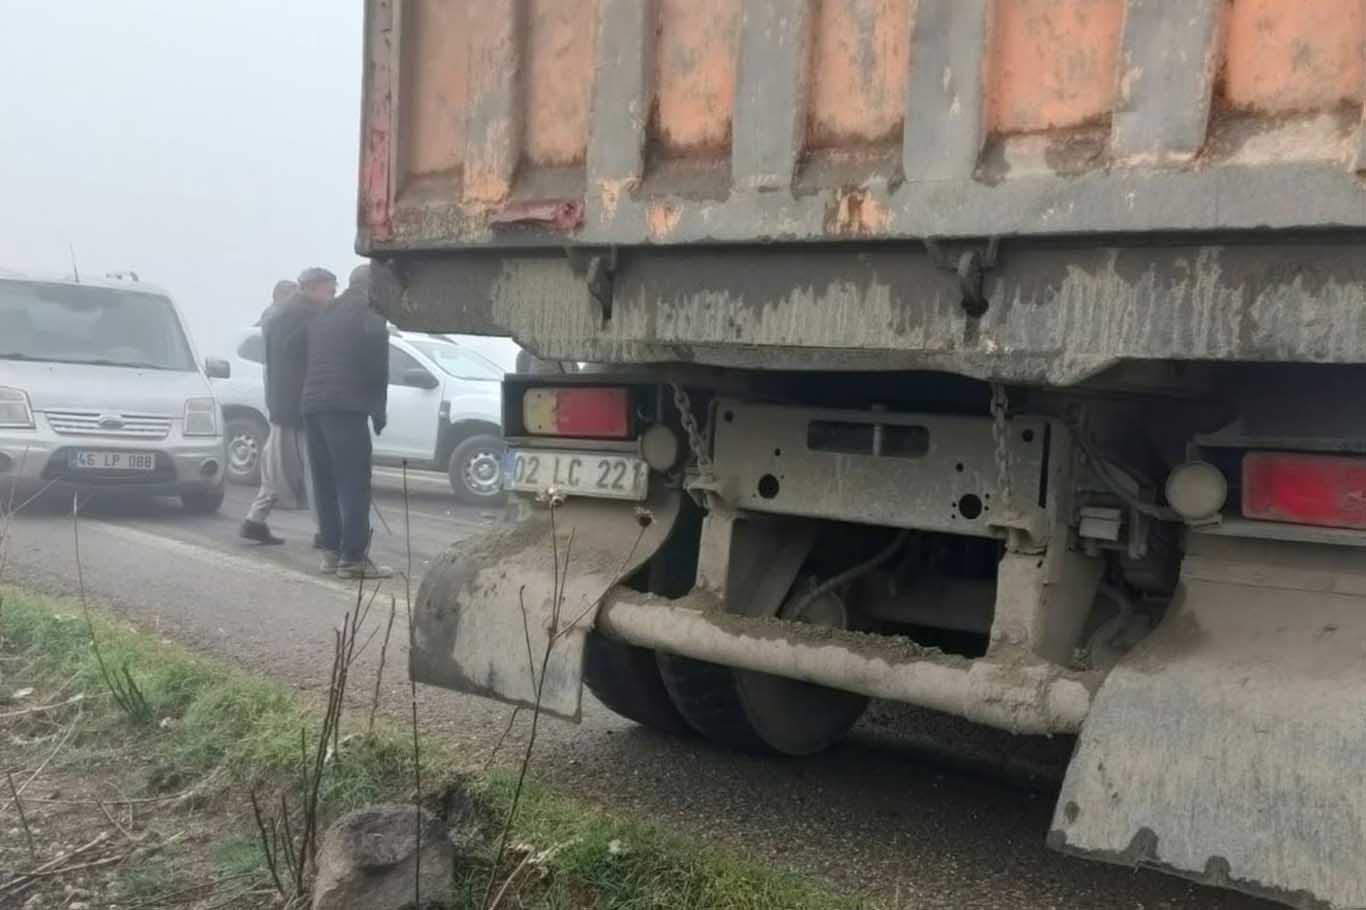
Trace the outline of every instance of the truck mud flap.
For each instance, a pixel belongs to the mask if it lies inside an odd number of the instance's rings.
[[[577,722],[580,716],[584,646],[603,598],[610,589],[645,563],[667,539],[679,513],[679,493],[664,489],[642,504],[571,498],[554,508],[540,507],[523,523],[456,543],[428,572],[419,590],[414,611],[410,671],[416,681],[479,695],[530,708],[539,702],[544,712]],[[553,646],[541,680],[548,642],[553,637]]]
[[[1161,625],[1117,666],[1102,686],[1085,723],[1055,811],[1048,844],[1067,853],[1134,866],[1154,867],[1206,883],[1268,897],[1298,908],[1366,908],[1366,553],[1357,548],[1235,540],[1192,535],[1177,596]]]

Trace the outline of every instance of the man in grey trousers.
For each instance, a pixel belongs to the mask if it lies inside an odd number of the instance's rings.
[[[261,454],[261,483],[259,491],[240,529],[241,538],[263,544],[279,545],[285,541],[270,531],[267,520],[273,508],[301,509],[308,504],[308,464],[301,403],[305,374],[307,326],[319,311],[336,296],[336,276],[324,268],[308,268],[300,275],[297,292],[282,303],[274,303],[262,316],[262,326],[265,348],[266,405],[271,425],[269,436]]]

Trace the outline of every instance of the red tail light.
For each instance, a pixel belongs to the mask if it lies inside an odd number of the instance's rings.
[[[564,388],[533,388],[526,391],[523,400],[523,420],[526,431],[533,435],[591,438],[623,439],[629,436],[630,401],[627,388],[568,387]]]
[[[1352,457],[1263,452],[1252,452],[1245,457],[1243,465],[1243,516],[1249,518],[1312,525],[1366,530],[1366,457]]]

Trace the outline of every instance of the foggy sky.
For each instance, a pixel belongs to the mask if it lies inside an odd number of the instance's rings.
[[[343,277],[360,260],[353,254],[362,13],[361,0],[4,0],[6,26],[0,32],[0,173],[5,191],[0,206],[0,268],[69,275],[71,244],[85,276],[136,268],[141,278],[167,288],[185,309],[202,355],[221,353],[224,340],[259,315],[277,278],[295,276],[304,266],[323,265]]]

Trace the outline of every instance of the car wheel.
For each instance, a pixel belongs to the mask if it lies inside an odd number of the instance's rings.
[[[225,433],[227,444],[226,477],[230,482],[245,485],[257,485],[260,481],[260,459],[269,431],[268,426],[253,417],[234,417],[226,422]]]
[[[457,499],[469,505],[482,506],[496,505],[504,500],[502,485],[502,459],[507,447],[502,440],[492,435],[476,435],[460,443],[452,453],[448,470],[450,484]]]
[[[206,515],[218,512],[224,502],[225,492],[220,489],[215,491],[207,492],[188,493],[181,496],[182,507],[187,513],[199,515]]]

